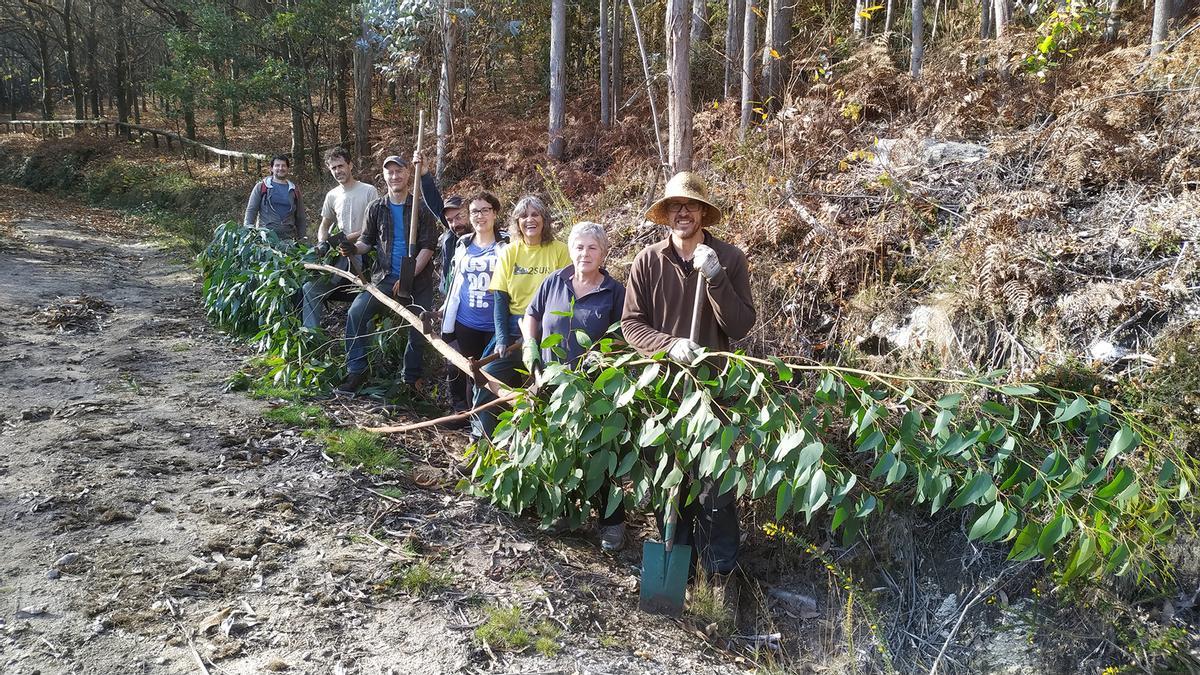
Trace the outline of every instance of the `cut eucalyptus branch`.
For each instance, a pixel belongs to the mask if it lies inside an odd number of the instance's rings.
[[[776,518],[801,513],[808,523],[819,513],[829,529],[851,542],[882,508],[970,509],[968,538],[984,542],[1006,542],[1015,561],[1047,556],[1065,579],[1104,573],[1151,575],[1174,526],[1174,513],[1196,479],[1193,460],[1157,436],[1148,424],[1104,400],[1039,384],[1000,384],[988,379],[924,377],[715,352],[687,367],[633,353],[607,338],[594,344],[581,337],[596,355],[582,371],[551,364],[539,380],[540,393],[520,395],[497,429],[493,446],[480,448],[474,470],[477,492],[515,513],[532,508],[546,523],[560,517],[580,525],[594,505],[611,514],[620,501],[660,503],[669,490],[691,477],[691,501],[705,479],[750,500],[774,497]],[[934,400],[916,390],[955,389]]]

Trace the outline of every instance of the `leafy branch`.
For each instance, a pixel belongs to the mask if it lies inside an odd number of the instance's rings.
[[[828,528],[847,543],[864,534],[872,516],[887,507],[969,512],[969,539],[1008,544],[1010,560],[1049,559],[1065,583],[1077,577],[1132,573],[1145,580],[1161,569],[1161,554],[1176,524],[1176,515],[1195,481],[1195,462],[1143,420],[1101,399],[1040,384],[1002,384],[1000,371],[976,379],[905,376],[823,364],[792,363],[728,353],[708,354],[686,369],[656,356],[646,359],[608,337],[590,346],[594,356],[578,371],[556,363],[545,368],[536,393],[524,392],[502,419],[492,445],[478,448],[471,489],[514,513],[532,509],[546,524],[560,517],[580,526],[594,504],[610,514],[623,498],[632,507],[649,502],[660,508],[671,488],[691,477],[688,502],[696,498],[702,479],[751,499],[774,499],[776,518],[802,513],[807,524],[822,513]]]

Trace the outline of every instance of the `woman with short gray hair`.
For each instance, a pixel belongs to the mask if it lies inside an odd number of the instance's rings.
[[[521,325],[524,341],[523,358],[526,369],[533,373],[541,362],[562,362],[577,367],[587,351],[578,341],[577,331],[583,331],[593,345],[606,335],[614,324],[619,324],[624,306],[625,288],[604,270],[610,244],[602,225],[586,221],[576,224],[571,230],[568,247],[572,264],[549,275],[541,284],[525,312]],[[624,508],[618,505],[610,516],[599,520],[600,543],[605,550],[613,551],[621,549],[625,542]],[[542,349],[540,345],[543,338],[555,333],[563,338],[552,348]],[[610,490],[602,489],[597,492],[602,502]],[[598,510],[603,511],[606,504],[597,503]]]

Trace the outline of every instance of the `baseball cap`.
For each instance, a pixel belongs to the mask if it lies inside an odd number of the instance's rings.
[[[382,166],[385,167],[390,163],[395,163],[402,168],[406,168],[411,165],[409,161],[399,156],[393,155],[384,159]]]
[[[464,205],[464,199],[459,196],[455,195],[449,197],[444,201],[443,214],[447,211],[453,209],[461,209]]]

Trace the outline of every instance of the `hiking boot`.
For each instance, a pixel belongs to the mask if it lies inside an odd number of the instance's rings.
[[[604,551],[615,552],[621,550],[624,546],[626,542],[625,532],[626,526],[623,522],[617,524],[601,526],[599,529],[599,537],[601,546]]]
[[[344,380],[334,388],[334,393],[348,395],[352,395],[356,394],[365,382],[367,377],[367,371],[360,371],[360,372],[348,374]]]

